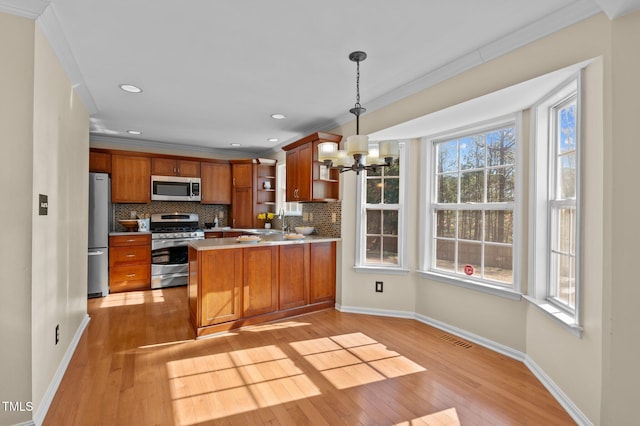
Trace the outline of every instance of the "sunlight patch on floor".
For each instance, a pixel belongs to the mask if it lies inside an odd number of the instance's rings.
[[[242,331],[253,332],[270,331],[275,330],[294,327],[307,326],[311,323],[306,323],[294,321],[286,321],[284,322],[280,322],[271,324],[267,324],[255,326],[248,326],[243,328]]]
[[[330,382],[338,389],[343,389],[410,374],[426,371],[426,369],[394,351],[390,351],[383,345],[362,333],[353,333],[343,335],[313,339],[289,344],[299,353]]]
[[[319,395],[320,391],[302,371],[286,355],[281,349],[274,345],[260,347],[167,362],[167,369],[176,425],[187,426],[239,414],[261,408]]]
[[[136,305],[165,302],[165,298],[161,290],[156,290],[152,291],[139,291],[116,293],[112,293],[104,297],[92,299],[89,299],[88,303],[92,305],[92,307],[99,308],[105,308]]]
[[[460,426],[461,424],[458,418],[457,412],[455,408],[452,408],[428,415],[408,421],[395,424],[394,426]]]

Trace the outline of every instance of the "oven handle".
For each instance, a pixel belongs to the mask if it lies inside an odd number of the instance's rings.
[[[203,239],[205,238],[195,237],[197,238],[192,238],[170,239],[160,239],[152,240],[152,250],[164,248],[173,247],[188,246],[189,242],[195,240]]]

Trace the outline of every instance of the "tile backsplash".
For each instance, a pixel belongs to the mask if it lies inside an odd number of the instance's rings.
[[[132,211],[139,215],[144,215],[156,213],[170,213],[174,212],[189,213],[197,213],[199,217],[199,226],[205,229],[205,223],[212,223],[215,216],[219,216],[219,227],[228,226],[229,220],[229,205],[207,205],[191,202],[177,202],[155,201],[148,204],[113,204],[114,231],[121,232],[126,230],[117,221],[124,219],[130,219]],[[302,203],[303,216],[288,216],[286,220],[292,230],[296,226],[314,226],[318,235],[340,238],[341,234],[341,202],[314,203]],[[273,228],[281,229],[281,221],[276,217],[272,223]],[[335,214],[335,222],[332,221]]]
[[[199,216],[199,227],[204,228],[206,223],[212,223],[217,214],[219,221],[219,226],[227,226],[228,216],[228,205],[210,205],[191,202],[178,202],[154,201],[148,204],[113,204],[114,227],[116,232],[121,232],[125,230],[118,222],[118,220],[127,219],[131,219],[131,212],[135,211],[137,215],[160,213],[171,213],[175,212],[188,213],[197,213]]]

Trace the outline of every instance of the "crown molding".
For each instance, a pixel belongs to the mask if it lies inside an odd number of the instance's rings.
[[[367,103],[366,108],[371,112],[385,107],[407,97],[429,88],[478,66],[511,52],[521,47],[588,18],[603,11],[593,0],[577,0],[576,2],[541,18],[536,21],[464,55],[453,60],[410,82],[396,88],[383,95],[373,99]],[[346,111],[332,122],[333,127],[344,125],[355,119]],[[610,0],[600,0],[601,3],[606,3]],[[640,2],[640,0],[630,0],[629,1]]]
[[[138,147],[152,152],[156,150],[162,150],[173,151],[183,153],[187,152],[192,153],[205,153],[211,155],[217,155],[226,158],[232,157],[243,158],[248,158],[259,157],[262,152],[252,151],[244,151],[229,149],[220,149],[194,145],[157,141],[135,138],[137,139],[123,137],[109,136],[94,133],[90,133],[90,142],[103,142],[111,145],[116,149],[131,150],[131,147]]]
[[[98,112],[97,106],[85,82],[82,74],[76,61],[59,20],[55,12],[55,5],[51,5],[37,18],[36,22],[51,46],[71,82],[72,86],[84,104],[90,116]]]
[[[0,0],[0,12],[5,12],[14,15],[20,16],[31,19],[35,19],[43,13],[45,9],[49,6],[50,0]]]
[[[595,1],[607,15],[611,20],[615,19],[640,8],[640,0],[595,0]]]

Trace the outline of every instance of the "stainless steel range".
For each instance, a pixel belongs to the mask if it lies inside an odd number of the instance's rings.
[[[152,233],[152,267],[151,288],[154,289],[182,285],[186,285],[188,280],[188,243],[192,240],[204,239],[204,232],[199,227],[199,218],[197,213],[163,213],[161,214],[151,214],[150,229]]]

